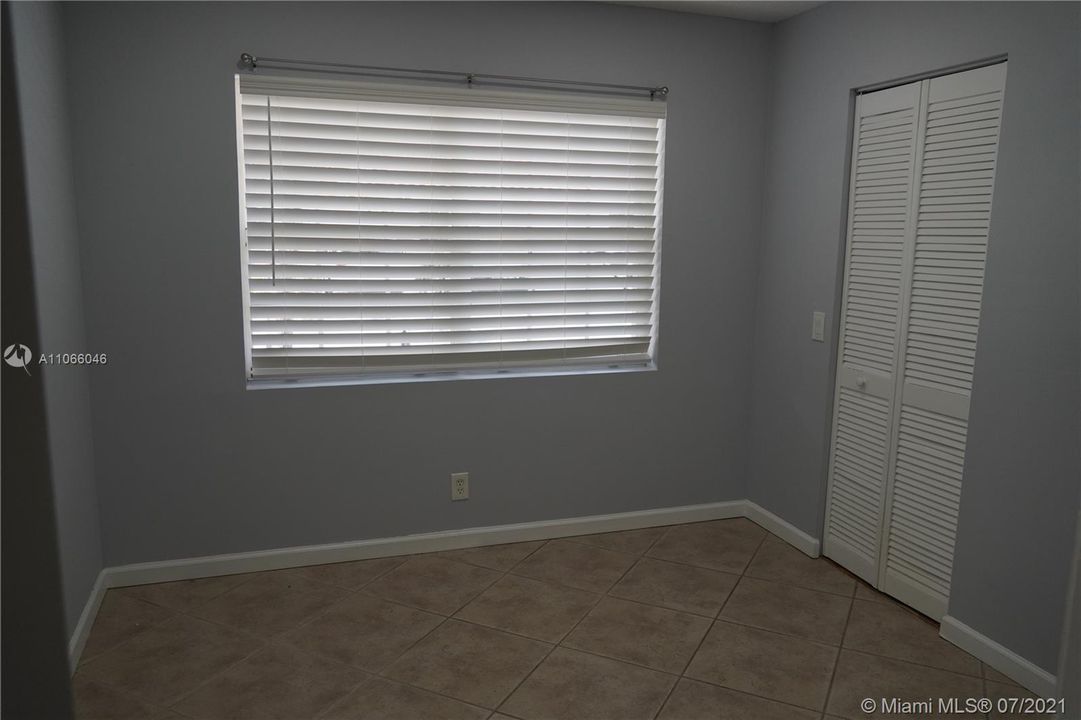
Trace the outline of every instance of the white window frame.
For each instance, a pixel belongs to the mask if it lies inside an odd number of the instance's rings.
[[[657,370],[658,357],[659,313],[664,184],[666,103],[661,100],[518,89],[450,88],[444,85],[391,83],[375,81],[343,81],[323,78],[237,74],[235,78],[240,257],[245,365],[248,389],[402,382],[636,372]],[[242,93],[409,103],[437,104],[561,112],[608,114],[656,118],[658,122],[658,137],[650,331],[647,358],[607,362],[601,358],[582,361],[565,360],[559,364],[525,361],[476,364],[466,367],[431,367],[422,369],[372,371],[350,368],[339,371],[296,369],[262,376],[253,370],[252,321],[249,270]]]

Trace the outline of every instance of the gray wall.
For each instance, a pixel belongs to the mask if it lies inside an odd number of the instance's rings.
[[[31,241],[42,347],[32,348],[35,362],[41,353],[86,352],[87,346],[83,312],[83,291],[73,189],[65,88],[60,6],[49,3],[17,3],[11,5],[16,69],[24,147]],[[102,565],[97,495],[95,491],[89,381],[91,370],[77,366],[32,366],[30,372],[43,374],[66,620],[69,635],[75,626]]]
[[[955,565],[949,614],[1054,673],[1079,493],[1079,312],[1078,241],[1079,5],[1022,3],[840,3],[824,6],[777,26],[755,340],[750,498],[817,537],[822,527],[845,204],[844,190],[851,89],[1006,53],[1009,64]],[[831,311],[829,343],[808,340],[812,309]]]
[[[93,373],[92,393],[106,565],[744,498],[756,250],[759,231],[770,27],[764,25],[601,4],[239,4],[73,4],[65,8],[79,210],[89,335],[111,362]],[[659,372],[612,375],[251,391],[245,390],[239,266],[233,72],[242,51],[277,56],[670,86]],[[449,503],[449,472],[470,470],[472,500]]]

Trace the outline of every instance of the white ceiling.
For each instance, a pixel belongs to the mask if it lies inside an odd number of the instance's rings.
[[[769,23],[777,22],[792,17],[824,3],[820,1],[786,0],[736,0],[732,1],[710,0],[608,0],[617,4],[633,5],[657,8],[681,12],[711,15]]]

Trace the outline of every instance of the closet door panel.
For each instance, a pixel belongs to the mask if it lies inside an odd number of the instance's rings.
[[[927,112],[916,198],[917,213],[911,275],[901,337],[900,404],[895,410],[897,431],[887,492],[885,553],[879,587],[937,620],[944,616],[949,593],[966,440],[969,403],[975,359],[1006,66],[1001,64],[927,80]]]
[[[895,382],[906,240],[911,234],[911,201],[921,87],[916,83],[861,96],[857,100],[850,185],[849,218],[827,509],[823,552],[872,584],[877,576]]]
[[[903,402],[901,409],[891,487],[884,576],[880,588],[938,620],[945,614],[949,594],[967,427],[966,422],[942,413],[930,412]]]

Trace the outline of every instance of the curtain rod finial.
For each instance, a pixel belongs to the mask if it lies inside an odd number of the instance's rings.
[[[246,70],[251,71],[255,69],[256,65],[256,60],[254,56],[249,53],[242,53],[237,63],[237,68],[241,70]]]

